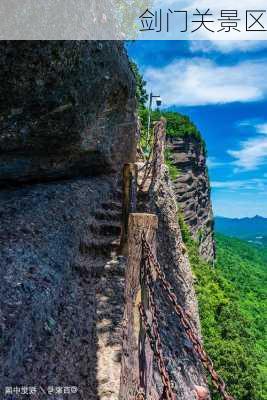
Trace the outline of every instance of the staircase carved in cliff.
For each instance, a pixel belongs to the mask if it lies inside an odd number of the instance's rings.
[[[121,359],[121,327],[123,315],[125,258],[122,256],[118,256],[122,222],[122,212],[121,191],[118,190],[111,199],[100,203],[93,213],[93,219],[88,227],[91,239],[88,243],[81,245],[85,252],[93,259],[94,271],[94,277],[96,280],[96,324],[97,346],[97,388],[96,386],[97,399],[104,400],[118,400],[121,367],[120,363]]]

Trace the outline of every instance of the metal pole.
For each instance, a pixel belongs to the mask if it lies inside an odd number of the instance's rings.
[[[153,95],[151,91],[149,98],[149,102],[148,117],[147,135],[146,140],[146,147],[148,146],[150,134],[151,115],[152,103]]]

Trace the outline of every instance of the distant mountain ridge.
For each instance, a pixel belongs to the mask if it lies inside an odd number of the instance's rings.
[[[219,216],[215,217],[215,231],[229,236],[236,237],[241,239],[245,239],[258,244],[267,244],[267,218],[256,215],[255,217],[251,218],[228,218]]]

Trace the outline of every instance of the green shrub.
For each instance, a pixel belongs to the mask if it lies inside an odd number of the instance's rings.
[[[176,179],[180,174],[180,170],[173,164],[172,157],[172,153],[170,149],[165,149],[165,163],[168,169],[171,180],[175,181]]]
[[[152,130],[153,121],[158,121],[162,117],[166,118],[167,123],[166,128],[166,132],[167,138],[192,137],[196,139],[200,144],[205,154],[207,153],[206,148],[205,142],[197,128],[188,116],[183,115],[177,112],[167,111],[160,111],[156,110],[151,112],[151,132]],[[146,133],[147,126],[148,120],[148,109],[144,108],[139,110],[139,115],[142,126]]]

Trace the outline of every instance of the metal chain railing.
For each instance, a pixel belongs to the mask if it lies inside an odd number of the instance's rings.
[[[144,280],[147,286],[148,290],[148,297],[150,312],[151,310],[152,321],[151,325],[152,331],[150,330],[146,316],[144,308],[141,303],[140,308],[140,312],[146,333],[148,334],[149,341],[155,357],[157,362],[158,367],[162,380],[164,388],[165,398],[167,400],[175,400],[175,398],[172,389],[172,384],[168,372],[166,368],[162,349],[162,345],[160,336],[159,331],[158,321],[157,317],[158,313],[157,307],[155,301],[155,292],[153,282],[153,280],[149,266],[145,258],[143,261],[143,271]]]
[[[155,125],[153,131],[154,131],[153,144],[152,142],[149,155],[145,163],[142,168],[144,171],[143,178],[138,188],[143,189],[148,179],[150,178],[152,182],[159,173],[160,166],[164,163],[164,150],[166,131],[165,126],[166,128],[166,120],[162,117]]]
[[[140,184],[138,185],[140,189],[143,189],[151,173],[152,169],[152,162],[148,159],[145,163],[143,167],[138,171],[140,172],[143,168],[144,170],[143,178]]]
[[[191,319],[191,317],[179,304],[176,296],[171,285],[167,280],[166,277],[153,253],[152,249],[146,240],[145,236],[143,233],[142,238],[143,253],[147,268],[147,276],[149,276],[147,284],[152,298],[151,307],[153,316],[153,307],[155,306],[154,297],[154,290],[151,290],[150,280],[152,279],[152,269],[154,268],[161,285],[165,291],[170,302],[173,306],[175,311],[179,318],[188,338],[192,344],[195,351],[203,365],[210,374],[212,383],[221,395],[224,400],[235,400],[226,390],[226,385],[223,379],[216,371],[212,361],[206,352],[200,340],[195,327]],[[166,376],[161,374],[164,383]],[[142,307],[140,307],[141,317],[142,315]],[[172,397],[166,397],[166,399],[172,399]],[[155,323],[152,317],[152,324]]]

